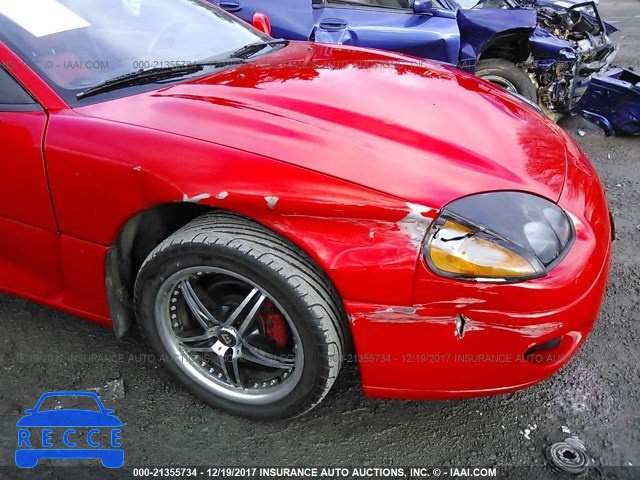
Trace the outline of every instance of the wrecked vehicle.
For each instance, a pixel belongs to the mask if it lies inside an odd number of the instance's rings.
[[[274,39],[216,7],[196,0],[143,0],[137,3],[96,0],[0,2],[0,145],[4,165],[0,188],[0,289],[109,326],[121,337],[136,327],[171,375],[201,400],[237,415],[265,419],[299,416],[323,401],[346,360],[358,361],[364,392],[372,397],[436,399],[501,394],[530,386],[552,375],[575,355],[597,319],[609,271],[612,231],[606,198],[596,171],[570,136],[543,114],[508,92],[457,69],[389,52]],[[459,127],[472,117],[483,118],[462,137]]]
[[[581,104],[593,76],[606,72],[617,51],[609,36],[616,29],[603,21],[594,2],[581,3],[503,0],[282,0],[276,2],[263,0],[214,0],[220,7],[248,21],[258,12],[266,14],[270,20],[274,37],[385,49],[446,63],[470,72],[538,104],[551,118],[557,119],[566,114],[579,113],[602,126],[609,133],[640,133],[639,113],[640,105],[633,72],[623,71],[601,78],[588,95],[589,102]],[[611,110],[611,96],[618,96],[613,103],[624,104],[622,110]]]

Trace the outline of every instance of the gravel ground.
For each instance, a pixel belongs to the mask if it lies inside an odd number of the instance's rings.
[[[31,478],[39,471],[41,478],[65,477],[62,470],[47,469],[46,464],[29,473],[12,469],[15,444],[15,423],[25,408],[31,408],[43,392],[53,390],[86,390],[122,378],[126,393],[123,399],[109,400],[106,392],[101,395],[124,423],[123,436],[126,466],[251,465],[301,465],[390,466],[416,465],[545,466],[545,447],[568,436],[560,427],[566,427],[584,442],[592,456],[603,466],[640,465],[639,331],[640,295],[640,138],[607,138],[581,121],[573,120],[564,124],[576,137],[601,174],[616,221],[618,239],[615,244],[611,279],[598,324],[582,349],[566,368],[544,383],[515,394],[463,401],[421,402],[371,400],[362,396],[356,366],[347,366],[325,402],[306,417],[284,423],[255,423],[232,417],[201,404],[175,384],[161,366],[148,357],[145,347],[132,341],[118,342],[110,330],[23,300],[0,295],[0,328],[5,332],[0,343],[0,457],[0,476]],[[621,50],[618,63],[637,63],[640,44],[640,4],[639,0],[601,1],[604,17],[616,23]],[[537,469],[534,476],[525,470],[511,470],[508,478],[545,478],[553,476],[546,467]],[[640,468],[612,470],[606,478],[640,478]],[[94,478],[104,475],[104,470],[94,470]],[[595,471],[588,478],[601,478]],[[588,132],[580,137],[578,129]]]

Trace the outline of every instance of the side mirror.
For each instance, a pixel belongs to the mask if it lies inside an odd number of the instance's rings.
[[[413,10],[415,14],[421,14],[432,13],[433,9],[434,9],[432,0],[414,0],[413,5]]]
[[[35,409],[26,409],[25,408],[24,413],[28,415],[33,414]]]
[[[253,27],[266,34],[267,35],[271,36],[271,24],[269,19],[267,15],[263,13],[255,13],[253,17],[252,22]]]

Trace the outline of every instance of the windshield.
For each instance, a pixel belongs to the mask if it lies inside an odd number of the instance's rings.
[[[264,41],[268,38],[238,19],[200,0],[0,0],[0,38],[32,67],[71,105],[77,103],[76,95],[96,85],[142,69],[181,66],[229,54],[248,44]],[[144,90],[144,86],[138,85],[123,92],[129,94]],[[121,89],[116,95],[123,96]]]

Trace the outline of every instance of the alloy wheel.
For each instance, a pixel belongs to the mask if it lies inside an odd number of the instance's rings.
[[[261,405],[274,402],[287,396],[297,384],[302,374],[304,353],[297,329],[291,319],[277,301],[262,288],[243,276],[228,270],[206,266],[183,269],[174,274],[163,283],[158,292],[155,304],[155,321],[162,341],[172,358],[189,377],[208,390],[224,398],[247,404]]]

